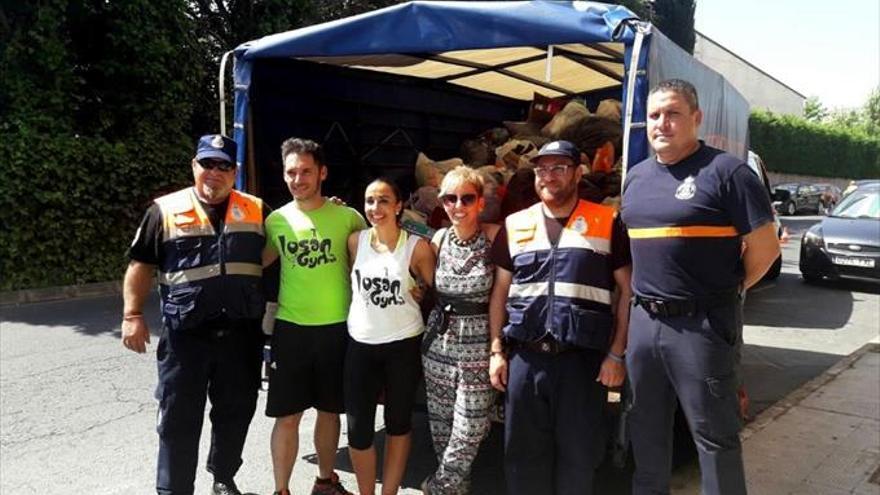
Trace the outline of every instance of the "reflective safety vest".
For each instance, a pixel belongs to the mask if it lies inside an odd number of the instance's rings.
[[[264,309],[261,279],[262,273],[261,254],[265,240],[263,224],[262,199],[233,190],[230,194],[222,232],[217,233],[197,198],[193,188],[187,188],[156,199],[162,213],[163,254],[158,274],[162,313],[165,326],[172,331],[194,329],[206,321],[224,316],[230,319],[259,318]]]
[[[513,264],[512,280],[507,299],[508,323],[504,330],[505,337],[521,341],[537,340],[549,333],[559,342],[580,347],[604,350],[608,348],[613,322],[611,307],[613,280],[610,259],[612,233],[616,210],[611,207],[580,200],[560,235],[556,245],[551,244],[548,237],[541,203],[511,215],[506,220],[509,250]]]

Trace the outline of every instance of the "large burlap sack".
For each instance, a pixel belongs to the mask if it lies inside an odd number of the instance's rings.
[[[552,139],[561,139],[561,136],[581,124],[590,117],[590,113],[584,104],[578,101],[571,101],[546,124],[542,129],[541,134]]]
[[[621,121],[621,115],[622,105],[620,101],[613,99],[607,99],[601,101],[595,113],[595,116],[605,118],[620,123]]]
[[[464,164],[460,158],[454,158],[442,161],[435,161],[428,158],[425,154],[420,152],[417,158],[415,169],[415,173],[416,183],[418,187],[427,186],[439,187],[441,181],[446,172],[456,167]]]

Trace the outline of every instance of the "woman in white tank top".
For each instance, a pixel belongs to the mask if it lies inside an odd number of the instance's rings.
[[[419,305],[412,297],[411,290],[416,284],[415,276],[422,285],[431,286],[433,282],[434,254],[428,242],[416,236],[410,236],[399,227],[398,218],[403,206],[398,187],[386,179],[377,179],[368,186],[365,193],[365,214],[372,228],[351,234],[348,240],[349,259],[353,260],[351,273],[352,299],[348,319],[348,330],[352,339],[347,350],[344,375],[345,399],[350,454],[361,495],[375,494],[376,454],[373,442],[376,407],[380,394],[384,394],[384,414],[386,435],[382,495],[397,493],[405,470],[411,443],[411,418],[415,393],[421,373],[420,346],[424,327]]]

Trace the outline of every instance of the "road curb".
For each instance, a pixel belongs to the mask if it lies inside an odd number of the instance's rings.
[[[761,431],[798,404],[814,392],[835,379],[844,371],[851,368],[857,360],[867,353],[872,352],[880,352],[880,343],[870,342],[843,358],[823,373],[809,381],[784,397],[762,412],[752,421],[745,425],[741,433],[741,440],[745,441],[753,435]]]
[[[122,294],[122,282],[117,280],[112,282],[102,282],[76,285],[0,292],[0,306],[10,306],[75,298],[97,297]]]

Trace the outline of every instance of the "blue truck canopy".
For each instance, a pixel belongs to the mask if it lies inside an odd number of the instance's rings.
[[[434,110],[463,113],[485,111],[486,121],[511,117],[510,104],[525,109],[536,92],[548,96],[614,97],[624,103],[624,167],[642,160],[649,152],[645,133],[644,118],[649,83],[672,77],[686,78],[697,85],[704,113],[703,138],[745,158],[748,104],[721,76],[706,68],[624,7],[593,2],[533,0],[529,1],[413,1],[352,17],[268,36],[239,45],[234,51],[235,108],[233,137],[237,141],[239,166],[238,188],[253,190],[255,169],[253,150],[256,121],[291,119],[313,103],[304,92],[331,98],[330,91],[359,109],[366,100],[387,99],[404,108],[423,104],[428,112],[442,88],[456,95]],[[371,74],[398,79],[400,85],[362,84],[357,78]],[[325,129],[295,130],[319,138],[343,127],[329,117]],[[407,92],[415,79],[423,83],[420,92]],[[264,144],[277,150],[281,133]],[[254,116],[254,104],[258,99],[267,109]],[[447,119],[437,126],[462,128],[460,124]],[[487,97],[477,105],[472,102],[474,94]],[[314,73],[321,83],[308,86]],[[334,113],[312,108],[311,114]],[[285,94],[296,101],[282,103]]]

